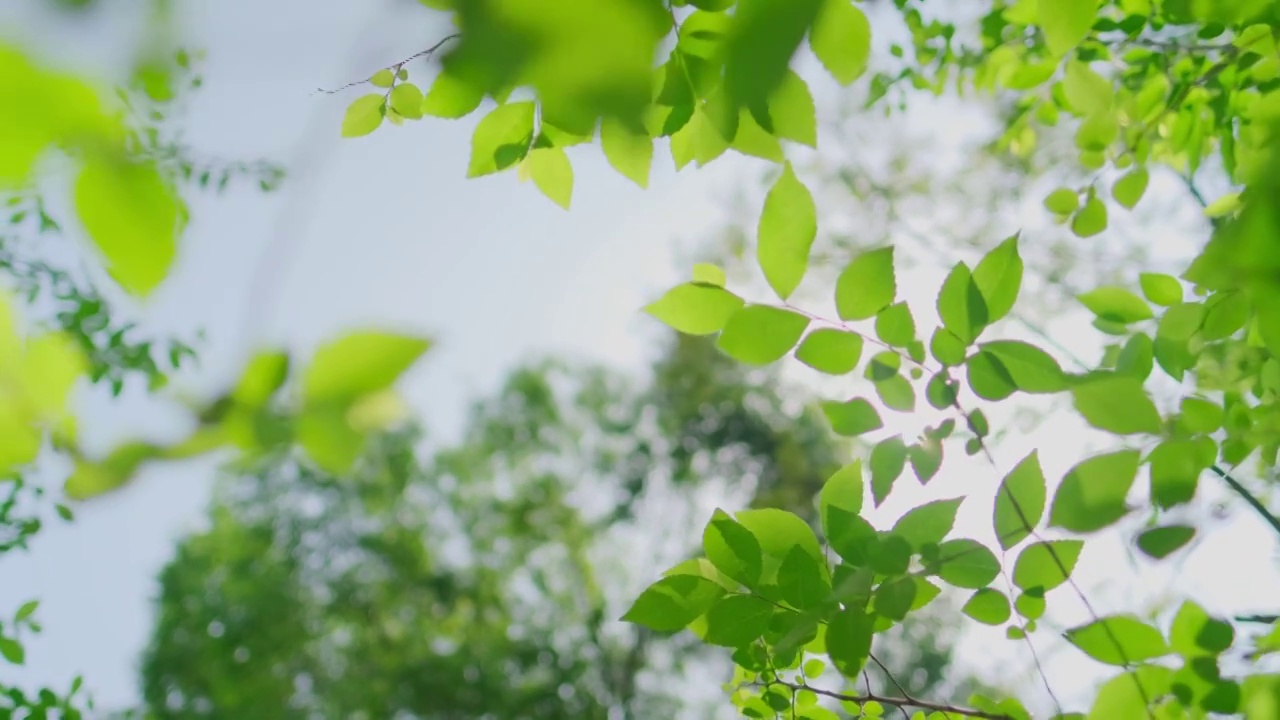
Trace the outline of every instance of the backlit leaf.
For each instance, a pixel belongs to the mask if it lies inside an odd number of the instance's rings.
[[[974,341],[990,321],[990,313],[987,307],[986,300],[967,266],[962,263],[957,263],[942,286],[937,299],[937,308],[940,318],[947,329],[967,346]]]
[[[769,621],[773,613],[773,605],[761,597],[742,595],[731,595],[718,600],[706,614],[706,632],[704,638],[708,644],[730,647],[742,647],[751,643],[761,636],[768,627]]]
[[[1005,477],[998,488],[993,511],[993,523],[998,541],[1003,549],[1007,549],[1019,543],[1032,532],[1042,517],[1046,498],[1046,483],[1036,450],[1032,451],[1012,470]]]
[[[1093,658],[1104,663],[1123,666],[1148,660],[1168,654],[1169,649],[1159,630],[1130,615],[1113,615],[1066,631],[1065,636],[1067,640]]]
[[[816,209],[810,192],[797,178],[791,165],[787,163],[778,179],[767,194],[758,227],[757,259],[768,282],[782,300],[788,298],[800,283],[808,266],[810,249],[816,236]]]
[[[621,174],[634,182],[642,188],[647,188],[653,153],[653,141],[647,134],[631,130],[625,125],[615,119],[606,119],[601,123],[600,138],[602,150],[611,166]]]
[[[84,164],[75,183],[74,198],[76,211],[85,230],[102,255],[111,276],[128,292],[141,296],[149,295],[166,277],[175,258],[177,241],[181,226],[179,199],[154,166],[104,158],[94,158]]]
[[[558,147],[538,148],[531,151],[526,159],[529,176],[541,192],[558,205],[567,210],[570,205],[573,187],[573,170],[567,155],[563,149]]]
[[[861,335],[832,328],[821,328],[808,334],[797,349],[796,358],[812,368],[831,375],[841,375],[854,371],[861,356],[864,344]]]
[[[783,357],[794,348],[810,322],[808,318],[792,311],[763,305],[749,305],[738,310],[730,317],[717,341],[717,346],[728,355],[744,363],[754,365],[767,365]]]
[[[845,402],[822,402],[822,408],[835,433],[839,435],[853,437],[878,429],[884,425],[875,407],[864,398],[855,398]]]
[[[1063,56],[1087,37],[1097,15],[1098,10],[1096,0],[1038,0],[1036,19],[1044,32],[1046,47],[1056,56]]]
[[[532,141],[534,126],[535,104],[527,101],[507,103],[496,107],[481,119],[472,134],[471,151],[467,177],[473,178],[497,172],[512,166],[524,158],[528,152]]]
[[[1121,519],[1129,510],[1125,500],[1137,473],[1141,453],[1135,450],[1125,450],[1096,456],[1077,464],[1069,471],[1056,491],[1050,513],[1050,525],[1081,533],[1095,532]]]
[[[892,246],[875,249],[862,253],[846,266],[837,279],[835,298],[838,315],[843,320],[864,320],[872,317],[893,303],[896,291]]]
[[[386,98],[380,94],[367,94],[353,101],[347,108],[342,124],[341,133],[343,137],[356,137],[366,135],[377,129],[381,123],[385,113],[384,107]]]
[[[704,284],[688,283],[674,287],[660,299],[644,308],[645,312],[676,331],[691,335],[710,335],[721,331],[736,312],[743,307],[743,300],[723,288]]]
[[[847,0],[822,0],[809,35],[809,44],[814,54],[833,77],[843,85],[849,85],[865,72],[871,52],[871,30],[869,22],[861,9]]]
[[[917,550],[928,544],[939,544],[954,526],[956,514],[964,498],[955,498],[926,503],[910,510],[897,521],[891,532],[907,541]]]
[[[621,620],[642,625],[658,632],[673,632],[681,629],[703,614],[724,595],[724,588],[704,578],[685,574],[665,577],[648,587],[636,600]]]
[[[869,461],[873,498],[877,507],[886,499],[894,483],[905,467],[907,455],[906,447],[900,436],[894,436],[878,442],[872,450]]]
[[[1014,235],[1002,242],[983,257],[972,271],[972,279],[985,301],[986,313],[985,324],[993,323],[1006,315],[1012,310],[1020,290],[1023,273],[1023,263],[1018,250],[1018,236]]]
[[[989,625],[1001,625],[1010,618],[1012,613],[1010,604],[1005,594],[990,588],[981,588],[970,598],[962,608],[962,612],[977,621]]]
[[[1091,311],[1100,318],[1115,323],[1126,324],[1150,319],[1154,316],[1149,306],[1139,297],[1126,289],[1117,287],[1103,287],[1081,294],[1078,299]]]
[[[1094,427],[1118,434],[1125,435],[1145,433],[1155,434],[1161,432],[1162,420],[1153,402],[1144,389],[1142,381],[1131,376],[1114,374],[1101,374],[1078,383],[1071,388],[1077,410]]]
[[[943,580],[956,587],[976,589],[985,587],[996,578],[1000,571],[1000,563],[993,553],[982,544],[970,539],[957,539],[944,542],[938,546],[938,560],[933,565],[937,575]]]
[[[1084,543],[1079,540],[1058,540],[1032,543],[1022,550],[1015,564],[1013,575],[1013,582],[1018,588],[1028,591],[1035,590],[1047,592],[1063,584],[1070,576],[1077,562]]]

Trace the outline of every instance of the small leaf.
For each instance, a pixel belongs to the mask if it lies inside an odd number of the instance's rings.
[[[536,187],[547,197],[564,209],[569,210],[573,187],[573,170],[567,155],[563,149],[558,147],[538,148],[531,151],[526,159],[528,172]]]
[[[915,340],[915,324],[909,308],[906,304],[901,302],[886,307],[877,314],[875,324],[875,331],[880,340],[886,344],[895,347],[905,347]]]
[[[861,335],[832,328],[821,328],[808,334],[801,343],[796,352],[796,358],[805,364],[821,372],[833,375],[842,375],[853,371],[859,362],[863,349],[864,343]]]
[[[766,600],[760,597],[744,595],[730,595],[719,600],[706,614],[706,631],[704,639],[708,644],[730,647],[743,647],[755,641],[766,631],[773,612],[773,606]]]
[[[1067,640],[1093,658],[1103,663],[1124,666],[1163,656],[1170,652],[1159,630],[1130,615],[1112,615],[1066,631],[1065,636]]]
[[[1094,456],[1077,464],[1069,471],[1056,491],[1050,514],[1050,525],[1081,533],[1093,532],[1106,527],[1122,518],[1129,510],[1125,500],[1137,474],[1141,454],[1133,449]]]
[[[1151,500],[1156,506],[1165,509],[1189,502],[1193,499],[1197,489],[1199,476],[1213,464],[1216,455],[1201,452],[1199,443],[1194,441],[1169,439],[1164,441],[1149,454],[1147,461],[1150,466]]]
[[[752,365],[767,365],[780,359],[793,349],[809,324],[809,319],[790,310],[762,305],[748,305],[735,312],[729,319],[717,341],[717,346],[728,355],[741,362]]]
[[[1017,390],[1016,384],[1001,360],[992,353],[978,352],[968,358],[966,362],[967,379],[974,394],[985,400],[998,401],[1008,398]]]
[[[784,300],[792,294],[802,279],[808,266],[810,249],[816,236],[816,208],[810,192],[796,176],[790,163],[786,163],[782,173],[767,194],[758,227],[757,259],[767,280],[779,297]]]
[[[346,334],[318,348],[304,374],[302,394],[306,402],[313,404],[350,400],[388,388],[425,353],[431,342],[425,338],[378,331],[355,331]]]
[[[470,159],[467,177],[473,178],[497,172],[517,164],[528,152],[533,138],[535,107],[534,102],[524,101],[507,103],[496,107],[480,120],[472,134]]]
[[[356,137],[370,134],[379,127],[385,114],[385,99],[383,95],[377,94],[368,94],[354,100],[347,108],[342,125],[341,133],[343,137]]]
[[[693,575],[672,575],[661,579],[649,587],[639,596],[621,620],[642,625],[658,632],[672,632],[682,629],[703,614],[725,594],[724,588],[704,578]]]
[[[15,665],[22,665],[25,661],[25,651],[22,645],[17,641],[7,637],[0,636],[0,655],[9,662]]]
[[[1139,277],[1141,288],[1147,299],[1156,304],[1164,306],[1172,306],[1181,303],[1183,299],[1183,289],[1181,283],[1174,277],[1158,273],[1141,273]]]
[[[600,141],[603,152],[610,165],[621,174],[634,182],[641,188],[647,188],[651,168],[653,153],[653,141],[647,134],[629,129],[626,125],[612,118],[607,118],[602,121],[600,131]]]
[[[982,544],[970,539],[957,539],[944,542],[938,546],[938,560],[933,566],[938,576],[943,580],[956,587],[975,589],[986,587],[1000,573],[1000,563],[993,553]]]
[[[1059,215],[1068,215],[1076,211],[1079,206],[1079,194],[1077,191],[1063,187],[1053,190],[1044,200],[1044,205],[1049,211]]]
[[[32,616],[39,607],[39,600],[33,600],[27,602],[20,606],[18,610],[15,614],[14,623],[20,623]]]
[[[994,504],[993,523],[998,541],[1003,549],[1008,549],[1019,543],[1031,533],[1042,518],[1046,496],[1046,483],[1038,457],[1038,451],[1033,451],[1002,479]]]
[[[990,354],[996,358],[1012,383],[1018,390],[1029,393],[1056,393],[1067,388],[1067,379],[1058,362],[1049,354],[1037,347],[1021,341],[1008,340],[985,343],[979,346],[981,352]]]
[[[1082,238],[1092,237],[1107,229],[1108,221],[1106,205],[1100,200],[1095,197],[1090,197],[1072,219],[1071,226],[1073,233]]]
[[[726,285],[727,280],[724,270],[714,264],[706,263],[696,263],[693,267],[692,274],[694,283],[714,285],[722,288]]]
[[[906,540],[914,549],[918,550],[926,545],[941,543],[943,539],[951,530],[954,525],[956,515],[963,498],[955,498],[931,502],[915,507],[900,518],[890,532]]]
[[[1139,297],[1126,289],[1117,287],[1103,287],[1082,294],[1078,298],[1085,306],[1101,319],[1121,324],[1126,324],[1150,319],[1154,316],[1150,307]]]
[[[644,308],[645,312],[678,332],[690,335],[710,335],[721,331],[737,311],[744,306],[742,299],[722,288],[701,284],[690,283],[677,286],[669,291],[660,299]]]
[[[836,434],[851,437],[857,436],[873,431],[882,427],[883,423],[878,413],[870,402],[862,398],[855,398],[843,403],[833,402],[823,402],[821,407]]]
[[[415,84],[405,82],[397,85],[390,91],[389,100],[391,109],[403,117],[409,119],[420,119],[423,115],[422,107],[423,101],[423,96],[420,90]]]
[[[863,11],[848,0],[823,0],[809,34],[809,44],[815,55],[831,75],[843,85],[849,85],[864,73],[867,67],[871,51],[871,27]]]
[[[1084,543],[1079,540],[1058,540],[1054,541],[1032,543],[1022,550],[1015,564],[1013,575],[1013,583],[1019,588],[1025,591],[1033,591],[1046,592],[1055,588],[1067,581],[1077,562]]]
[[[1116,374],[1100,374],[1095,377],[1079,383],[1071,388],[1077,410],[1094,427],[1121,435],[1139,434],[1143,433],[1156,434],[1160,432],[1163,422],[1153,402],[1144,390],[1142,381],[1131,376]]]
[[[927,484],[936,474],[940,468],[943,460],[943,445],[935,439],[927,439],[908,447],[908,458],[913,470],[921,484]]]
[[[1189,659],[1206,656],[1217,656],[1229,649],[1234,641],[1234,629],[1229,622],[1211,617],[1206,611],[1194,602],[1188,600],[1183,602],[1173,620],[1170,630],[1170,644],[1173,650],[1183,657]]]
[[[880,441],[872,450],[869,461],[870,467],[873,498],[878,507],[888,495],[894,483],[905,467],[907,452],[906,447],[900,436],[894,436]]]
[[[861,512],[864,498],[863,469],[861,461],[856,461],[842,468],[828,478],[819,494],[819,504],[820,518],[824,532],[829,539],[833,534],[829,513],[832,508],[836,508],[856,516]]]
[[[1005,594],[990,588],[981,588],[967,601],[962,610],[965,614],[981,623],[994,626],[1002,624],[1010,618],[1012,613],[1010,604]]]
[[[869,319],[893,303],[896,292],[893,258],[893,247],[889,246],[862,253],[847,266],[838,277],[835,292],[835,299],[838,315],[843,320],[862,320]]]
[[[1119,204],[1128,209],[1134,208],[1144,194],[1148,185],[1149,177],[1147,170],[1142,167],[1135,167],[1116,181],[1112,188],[1113,197]]]
[[[1138,536],[1136,543],[1142,552],[1152,558],[1157,560],[1165,558],[1180,549],[1193,539],[1196,531],[1193,527],[1181,525],[1170,525],[1150,529],[1145,531]]]
[[[939,363],[950,367],[958,366],[964,363],[968,345],[968,341],[963,340],[954,333],[945,328],[937,328],[930,341],[930,352]]]
[[[464,80],[458,77],[456,73],[445,66],[437,76],[422,101],[422,114],[448,119],[458,119],[466,116],[478,108],[485,94],[482,85]]]
[[[369,78],[369,82],[375,86],[385,88],[391,88],[395,81],[395,75],[391,69],[385,68],[378,71]]]

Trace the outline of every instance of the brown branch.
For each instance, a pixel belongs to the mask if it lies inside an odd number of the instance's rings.
[[[766,688],[775,685],[785,687],[792,691],[807,690],[816,694],[838,700],[857,703],[876,702],[901,709],[912,707],[933,712],[940,712],[987,720],[1015,720],[1012,716],[1002,713],[995,713],[969,708],[965,708],[908,697],[897,697],[877,695],[869,691],[861,695],[847,694],[823,689],[803,684],[798,684],[776,679],[765,684]]]

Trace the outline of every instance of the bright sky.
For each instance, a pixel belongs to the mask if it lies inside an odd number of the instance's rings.
[[[196,0],[179,4],[189,43],[209,49],[204,88],[193,96],[186,139],[206,155],[231,159],[269,158],[286,162],[294,172],[279,195],[243,191],[198,199],[178,271],[145,312],[153,327],[188,335],[194,325],[207,328],[202,367],[185,386],[205,392],[230,377],[239,358],[245,317],[252,317],[257,337],[304,348],[345,328],[374,323],[431,333],[441,342],[405,387],[433,431],[455,434],[465,401],[495,386],[506,368],[550,350],[640,370],[650,358],[647,341],[653,326],[635,311],[685,274],[675,262],[675,249],[715,229],[724,216],[719,198],[762,168],[758,162],[729,156],[706,169],[675,174],[662,150],[650,189],[643,192],[608,168],[596,147],[570,149],[577,173],[573,212],[565,213],[510,174],[464,181],[473,118],[459,122],[427,120],[350,142],[336,136],[343,109],[360,90],[334,96],[312,94],[314,88],[339,86],[420,49],[447,30],[429,26],[417,2],[327,2],[322,9],[301,0]],[[0,562],[0,611],[39,596],[45,633],[30,646],[22,679],[63,687],[80,671],[105,707],[136,699],[134,662],[148,634],[155,573],[170,556],[173,541],[201,521],[213,471],[203,464],[152,470],[128,489],[80,508],[76,524],[50,523],[29,553]],[[1215,612],[1274,609],[1280,578],[1256,570],[1275,566],[1275,541],[1252,515],[1238,511],[1182,564],[1176,583]],[[0,8],[0,35],[76,68],[120,67],[132,46],[129,18],[99,13],[76,23],[47,15],[42,1],[24,0]],[[1160,594],[1173,580],[1173,565],[1137,575],[1128,568],[1121,537],[1090,542],[1080,562],[1080,580],[1100,612],[1116,611]],[[923,490],[896,494],[880,512],[887,524],[922,497],[975,496],[962,508],[960,534],[989,538],[992,470],[977,462],[958,462]],[[128,433],[166,433],[173,415],[138,397],[119,402],[85,398],[83,425],[101,448]],[[1048,477],[1056,480],[1097,438],[1080,427],[1058,420],[1000,448],[997,459],[1004,473],[1032,448],[1038,448]],[[1027,651],[998,631],[973,633],[962,655],[967,667],[986,668],[994,681],[1027,682]],[[1036,640],[1060,698],[1078,698],[1098,676],[1099,666],[1054,638],[1047,622]],[[265,308],[245,308],[250,280],[269,244],[280,242],[286,258]],[[1050,595],[1056,628],[1086,619],[1066,589]],[[1097,335],[1077,322],[1064,340],[1088,348]],[[932,296],[908,296],[920,319],[928,316]],[[928,289],[932,283],[918,278],[899,286]],[[817,84],[820,107],[831,88]]]

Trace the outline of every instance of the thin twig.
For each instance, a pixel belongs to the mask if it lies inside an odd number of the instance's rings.
[[[1267,509],[1265,505],[1229,473],[1218,465],[1214,464],[1209,469],[1221,478],[1233,491],[1244,499],[1275,531],[1280,535],[1280,520]]]
[[[933,712],[939,712],[989,720],[1014,720],[1011,715],[990,712],[905,697],[882,696],[869,691],[865,694],[859,695],[836,692],[807,685],[802,685],[776,679],[767,683],[766,687],[775,685],[785,687],[793,691],[800,690],[807,690],[816,694],[838,700],[858,703],[875,702],[900,708],[913,707]]]
[[[443,38],[430,47],[419,51],[396,63],[382,67],[378,70],[391,70],[397,73],[405,64],[422,57],[429,57],[448,41],[460,38],[462,33],[454,33]],[[333,89],[318,88],[312,93],[329,94],[335,94],[350,88],[368,83],[370,78],[354,81]]]

